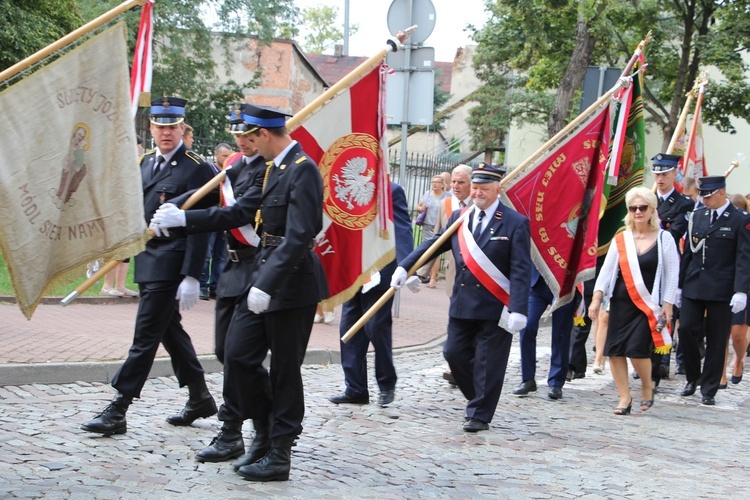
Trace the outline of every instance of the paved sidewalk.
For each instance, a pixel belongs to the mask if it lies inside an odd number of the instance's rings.
[[[16,304],[0,301],[0,385],[37,383],[104,382],[109,381],[127,355],[132,340],[138,299],[108,298],[80,298],[68,307],[60,306],[58,300],[46,301],[38,307],[31,320],[26,320]],[[429,344],[443,338],[446,332],[449,299],[445,294],[444,283],[440,281],[436,289],[421,288],[420,293],[400,292],[400,316],[394,319],[393,344],[396,349]],[[199,301],[195,308],[182,313],[184,327],[189,334],[207,372],[221,371],[221,367],[214,355],[214,301]],[[336,310],[336,321],[331,324],[315,324],[308,347],[307,363],[340,363],[339,306]],[[167,376],[173,373],[165,350],[160,346],[151,376]]]

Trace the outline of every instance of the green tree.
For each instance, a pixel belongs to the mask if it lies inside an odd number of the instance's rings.
[[[57,40],[81,25],[81,17],[75,0],[0,0],[0,60],[0,70],[4,70]]]
[[[228,69],[232,44],[256,36],[262,44],[268,44],[275,37],[292,37],[296,35],[296,25],[299,11],[291,0],[160,0],[154,5],[154,67],[152,89],[155,94],[178,95],[189,100],[188,121],[195,129],[195,136],[225,141],[230,138],[224,131],[228,110],[232,103],[242,99],[245,89],[257,86],[257,80],[242,83],[230,82],[220,86],[218,72]],[[79,0],[85,22],[120,4],[121,0]],[[134,8],[126,16],[130,34],[131,50],[137,33],[140,9]],[[224,56],[217,61],[209,49],[217,38],[224,48]]]
[[[328,50],[331,50],[335,45],[343,42],[344,33],[342,28],[337,24],[337,20],[339,11],[338,7],[333,6],[319,5],[319,6],[307,8],[302,11],[301,20],[301,26],[304,27],[304,41],[302,45],[304,52],[321,54]],[[358,25],[350,25],[350,34],[355,34],[358,30]]]
[[[520,2],[509,0],[487,0],[486,4],[491,16],[484,28],[473,31],[478,45],[474,66],[485,87],[480,96],[480,107],[496,111],[493,120],[475,124],[471,130],[476,142],[481,142],[494,133],[486,127],[501,127],[494,132],[507,130],[510,120],[518,119],[547,124],[550,136],[573,116],[583,74],[588,64],[624,66],[637,44],[650,29],[654,35],[646,50],[648,69],[644,98],[648,119],[662,129],[665,148],[676,125],[685,97],[702,67],[712,65],[719,68],[722,84],[710,84],[703,120],[731,132],[730,116],[750,120],[750,99],[744,77],[747,68],[740,55],[747,50],[750,38],[750,4],[749,0],[727,1],[699,0],[633,0],[626,2],[595,0],[531,0]],[[558,99],[556,103],[542,94]]]

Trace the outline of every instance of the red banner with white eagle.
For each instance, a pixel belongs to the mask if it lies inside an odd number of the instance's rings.
[[[604,176],[607,161],[610,132],[609,105],[605,107],[580,125],[577,129],[559,144],[505,192],[506,199],[513,208],[530,219],[532,247],[532,258],[540,274],[558,299],[556,306],[564,305],[574,297],[576,284],[594,277],[597,253],[597,242]]]
[[[300,143],[307,154],[318,164],[324,183],[324,233],[318,236],[316,250],[325,269],[331,294],[327,302],[336,305],[348,300],[370,276],[371,271],[381,268],[395,258],[395,246],[388,166],[384,147],[385,127],[384,73],[381,64],[358,81],[329,101],[292,132],[292,137]]]

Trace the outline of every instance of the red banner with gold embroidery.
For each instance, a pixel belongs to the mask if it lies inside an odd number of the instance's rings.
[[[602,199],[602,190],[608,151],[610,132],[609,105],[593,115],[553,149],[505,192],[505,196],[510,206],[530,219],[532,247],[532,259],[551,290],[559,299],[556,306],[562,305],[573,298],[576,284],[594,277],[597,252],[597,237]]]

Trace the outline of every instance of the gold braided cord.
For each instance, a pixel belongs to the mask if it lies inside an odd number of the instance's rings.
[[[262,188],[262,193],[264,193],[270,172],[274,165],[274,161],[268,161],[266,170],[264,176]],[[257,233],[262,222],[262,217],[260,207],[256,213],[255,220],[255,229],[256,233]]]

